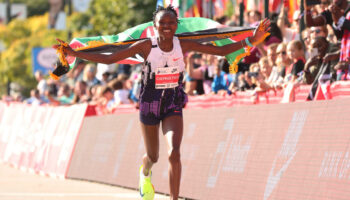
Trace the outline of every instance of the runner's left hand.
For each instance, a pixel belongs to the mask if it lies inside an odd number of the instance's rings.
[[[267,19],[265,19],[259,23],[258,27],[255,30],[252,38],[250,39],[252,39],[252,43],[254,43],[260,40],[270,29],[270,24],[271,24],[270,20],[266,18]]]

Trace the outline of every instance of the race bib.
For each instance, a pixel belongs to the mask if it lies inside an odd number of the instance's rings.
[[[155,88],[157,89],[161,89],[174,88],[178,86],[179,75],[179,71],[178,67],[168,67],[164,68],[158,68],[156,69],[155,78]]]

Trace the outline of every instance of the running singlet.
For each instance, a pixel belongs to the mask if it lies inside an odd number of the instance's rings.
[[[182,82],[184,74],[185,66],[183,55],[179,39],[174,36],[173,43],[173,49],[169,52],[163,52],[159,47],[157,43],[157,37],[151,38],[152,44],[152,48],[142,68],[142,76],[140,96],[140,117],[142,122],[146,124],[157,124],[161,120],[173,113],[177,113],[182,114],[182,109],[187,101],[187,96],[183,90],[183,86]]]

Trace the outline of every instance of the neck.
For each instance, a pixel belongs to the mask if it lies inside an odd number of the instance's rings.
[[[158,44],[161,50],[166,51],[171,51],[173,48],[173,41],[174,40],[161,37],[158,37]]]

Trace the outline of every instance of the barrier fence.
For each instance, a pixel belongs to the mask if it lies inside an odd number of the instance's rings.
[[[184,134],[182,146],[182,167],[181,196],[198,199],[350,199],[350,105],[350,98],[336,100],[283,104],[233,107],[229,108],[187,109],[184,113]],[[137,113],[99,116],[85,118],[82,126],[81,133],[74,152],[67,176],[69,178],[90,180],[133,188],[137,189],[139,169],[142,157],[145,152],[139,126]],[[152,179],[157,192],[168,193],[168,173],[167,152],[163,136],[160,134],[161,145],[159,162],[154,166]]]
[[[188,107],[201,109],[184,109],[184,136],[181,150],[182,156],[182,179],[180,196],[197,199],[350,199],[350,105],[350,86],[348,82],[339,82],[331,87],[333,100],[302,102],[287,104],[272,104],[279,95],[262,97],[258,106],[232,106],[234,101],[227,96],[195,97],[190,99]],[[137,189],[139,169],[142,157],[145,151],[139,126],[138,114],[134,107],[123,106],[113,115],[94,116],[96,113],[94,108],[83,104],[79,105],[55,107],[43,106],[30,106],[16,103],[6,104],[0,101],[0,161],[22,168],[40,173],[69,178],[89,180],[123,186]],[[162,133],[160,136],[160,161],[153,167],[153,181],[157,192],[168,193],[168,174],[167,151]],[[299,88],[299,96],[308,89]]]
[[[34,106],[30,106],[23,104],[12,103],[8,105],[0,102],[0,161],[11,164],[16,167],[47,175],[65,177],[68,167],[73,149],[83,120],[87,105],[75,105],[67,107]]]

